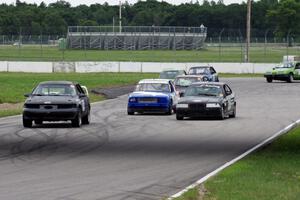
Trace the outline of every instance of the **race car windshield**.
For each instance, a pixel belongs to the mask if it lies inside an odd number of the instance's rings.
[[[293,66],[293,64],[291,63],[283,63],[275,67],[278,68],[292,68]]]
[[[201,67],[199,68],[192,68],[189,70],[189,74],[209,74],[209,69],[205,67]]]
[[[191,85],[193,83],[199,81],[201,81],[201,78],[195,77],[184,77],[180,78],[177,78],[175,81],[175,85],[178,86],[186,87]]]
[[[222,95],[222,91],[220,86],[200,85],[202,86],[196,86],[190,87],[186,90],[185,95],[186,96],[220,96]]]
[[[160,73],[160,78],[163,79],[175,79],[177,75],[178,77],[179,73],[178,71],[165,71]]]
[[[76,95],[76,91],[74,86],[73,85],[63,84],[41,84],[34,90],[32,94],[38,96],[72,96]]]
[[[169,84],[155,83],[141,83],[143,84],[138,84],[135,91],[142,91],[159,92],[171,92]]]

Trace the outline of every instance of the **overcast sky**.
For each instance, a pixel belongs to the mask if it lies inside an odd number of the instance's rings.
[[[91,4],[98,3],[103,4],[101,3],[107,2],[110,4],[118,4],[119,0],[66,0],[66,1],[71,3],[72,6],[76,6],[82,4],[90,5]],[[47,4],[52,3],[57,1],[58,0],[21,0],[21,2],[34,3],[40,4],[43,1]],[[163,0],[165,1],[174,4],[186,3],[192,1],[190,0]],[[236,3],[241,3],[245,0],[223,0],[225,4]],[[0,3],[4,3],[8,4],[15,3],[15,0],[0,0]],[[137,0],[126,0],[131,4],[137,2]],[[200,0],[198,1],[202,3],[203,0]],[[122,0],[122,2],[125,2],[125,0]],[[196,2],[196,0],[192,0],[195,2]],[[158,0],[160,1],[162,0]],[[218,0],[214,0],[216,1]]]

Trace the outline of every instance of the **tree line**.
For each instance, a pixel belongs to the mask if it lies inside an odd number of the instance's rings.
[[[61,35],[65,35],[67,31],[67,26],[111,26],[113,22],[118,23],[119,6],[106,3],[103,4],[81,5],[74,7],[66,1],[62,0],[46,5],[43,1],[40,5],[26,3],[19,0],[16,0],[15,4],[0,4],[0,35],[15,35],[19,34],[36,35],[42,34]],[[244,34],[246,26],[246,17],[247,3],[225,5],[222,0],[211,1],[205,0],[201,3],[192,1],[181,5],[173,5],[163,1],[148,0],[146,1],[139,1],[133,5],[126,3],[122,6],[122,25],[127,26],[199,26],[203,24],[207,27],[209,36],[213,37],[217,37],[221,29],[232,30],[239,30],[239,34]],[[261,0],[252,2],[252,24],[253,30],[257,30],[257,35],[262,37],[266,30],[272,30],[272,33],[283,36],[290,34],[299,35],[300,29],[300,0]]]

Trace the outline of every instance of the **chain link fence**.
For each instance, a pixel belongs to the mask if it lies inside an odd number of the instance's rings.
[[[105,27],[71,27],[67,30],[62,30],[63,34],[51,32],[51,29],[46,30],[42,29],[33,30],[25,27],[10,29],[0,27],[0,60],[4,61],[8,60],[37,61],[128,61],[197,62],[244,62],[245,48],[245,31],[236,29],[205,29],[198,27],[122,27],[121,32],[118,27],[109,26]],[[284,55],[300,55],[300,35],[289,31],[285,36],[278,36],[278,30],[257,30],[253,29],[251,37],[250,62],[279,62]],[[193,36],[199,35],[198,39],[188,40],[188,36]],[[63,40],[60,38],[65,38],[66,45],[59,45]],[[113,34],[105,41],[103,38],[107,37],[109,34]],[[86,37],[77,38],[84,33]],[[70,35],[75,37],[70,41]],[[89,37],[95,33],[96,37]],[[102,34],[102,41],[98,34]],[[142,34],[148,37],[141,38]],[[129,37],[124,40],[124,35]],[[166,33],[166,38],[162,37]],[[175,39],[174,41],[174,33],[176,34]],[[64,48],[68,46],[72,48]]]

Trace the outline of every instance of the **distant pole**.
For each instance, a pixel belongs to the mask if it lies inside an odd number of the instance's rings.
[[[249,52],[250,48],[251,36],[251,5],[252,1],[250,0],[248,0],[247,7],[247,32],[246,45],[246,49],[245,62],[249,62],[250,60]]]
[[[115,29],[115,18],[113,16],[113,34],[115,31],[114,32]]]
[[[119,2],[119,31],[121,34],[122,30],[122,5],[121,0]]]

